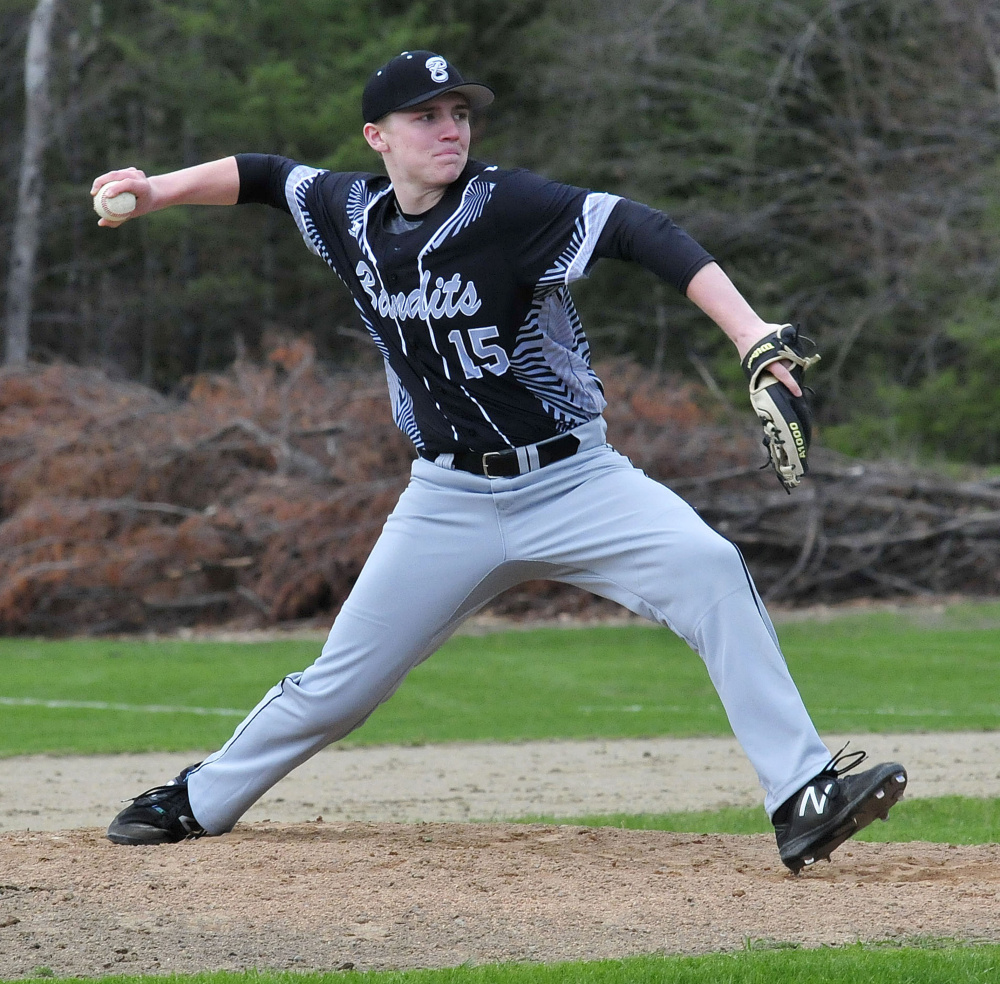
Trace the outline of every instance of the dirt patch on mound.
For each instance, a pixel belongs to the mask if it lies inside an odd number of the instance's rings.
[[[540,825],[347,823],[243,825],[228,836],[154,848],[115,848],[99,830],[0,834],[0,975],[13,980],[45,966],[60,975],[191,972],[206,969],[370,969],[432,967],[499,961],[550,961],[622,957],[645,953],[692,953],[741,948],[749,938],[815,945],[932,936],[999,941],[1000,846],[955,847],[935,844],[848,844],[829,862],[794,878],[779,863],[772,838],[695,835]]]
[[[116,847],[104,838],[104,828],[125,797],[164,780],[187,761],[179,755],[23,758],[0,760],[0,854],[0,979],[18,980],[46,968],[59,975],[97,977],[120,973],[175,973],[217,969],[427,968],[499,961],[552,961],[740,949],[748,939],[817,945],[926,936],[1000,941],[1000,845],[961,847],[932,844],[846,844],[827,862],[794,878],[780,864],[772,836],[732,837],[498,822],[516,816],[711,809],[727,803],[759,803],[761,790],[733,740],[701,738],[326,750],[279,783],[228,836],[153,848]],[[866,735],[859,739],[875,761],[899,759],[911,772],[907,796],[1000,795],[1000,733]]]

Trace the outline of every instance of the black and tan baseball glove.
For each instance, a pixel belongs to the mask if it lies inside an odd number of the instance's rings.
[[[800,335],[797,326],[787,324],[758,341],[743,359],[742,366],[748,378],[751,403],[764,428],[763,443],[769,455],[769,461],[787,492],[796,487],[808,470],[807,458],[812,428],[812,412],[806,396],[796,397],[768,371],[768,366],[778,361],[786,361],[793,377],[805,393],[803,382],[805,370],[820,360],[811,340]]]

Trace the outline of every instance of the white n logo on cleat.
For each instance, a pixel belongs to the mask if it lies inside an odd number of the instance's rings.
[[[811,800],[814,812],[818,815],[822,815],[824,813],[829,794],[833,787],[833,782],[827,784],[821,796],[817,796],[816,786],[810,785],[806,790],[802,798],[798,813],[799,817],[805,817],[807,805]]]

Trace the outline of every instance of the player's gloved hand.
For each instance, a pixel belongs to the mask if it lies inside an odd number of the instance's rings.
[[[768,452],[770,463],[787,492],[796,487],[807,472],[807,456],[811,438],[812,414],[803,386],[804,371],[820,359],[811,340],[800,335],[797,326],[788,324],[755,342],[741,362],[748,379],[751,403],[764,428],[763,443]],[[779,362],[786,365],[799,388],[803,391],[801,396],[796,396],[769,371],[768,367]]]

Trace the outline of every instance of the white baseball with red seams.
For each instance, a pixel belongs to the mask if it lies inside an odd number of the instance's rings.
[[[115,192],[121,182],[109,182],[101,187],[93,198],[94,209],[100,217],[113,221],[125,218],[136,209],[136,198],[134,194],[126,191]]]

